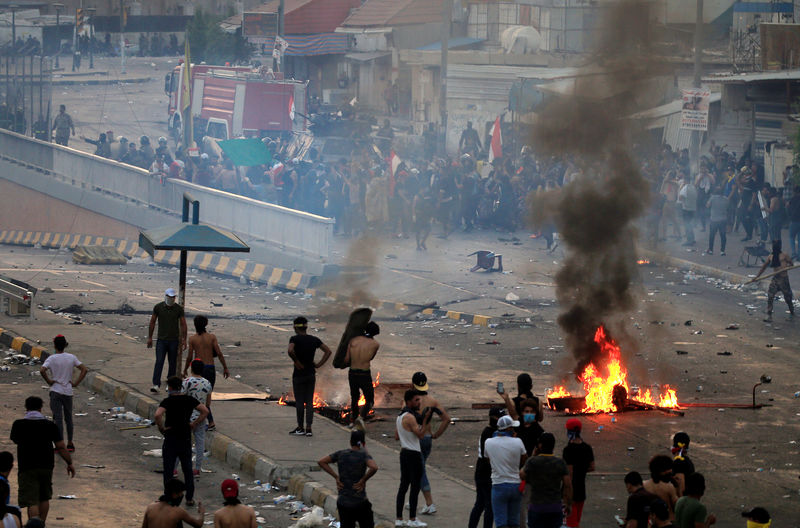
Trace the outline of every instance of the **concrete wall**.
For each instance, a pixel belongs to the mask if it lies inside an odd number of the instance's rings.
[[[333,220],[178,180],[168,179],[163,185],[144,170],[53,144],[36,140],[0,129],[0,178],[128,225],[148,229],[176,222],[182,207],[182,195],[187,192],[201,202],[200,221],[234,232],[253,248],[252,255],[266,265],[318,275],[323,273],[329,262]],[[46,225],[46,231],[73,231],[56,218],[49,218],[57,224]],[[31,209],[14,208],[21,216],[38,214],[40,207],[34,204]]]
[[[0,226],[2,230],[11,229],[34,231],[56,231],[80,233],[90,233],[98,236],[124,238],[134,240],[138,239],[138,229],[128,224],[38,192],[4,179],[0,179]]]

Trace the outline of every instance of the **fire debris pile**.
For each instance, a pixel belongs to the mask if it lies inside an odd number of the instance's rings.
[[[563,386],[556,387],[548,395],[548,404],[555,410],[578,413],[622,412],[628,410],[659,410],[671,412],[679,407],[676,392],[667,385],[663,386],[660,394],[653,394],[649,388],[642,393],[636,386],[631,387],[628,383],[628,372],[622,362],[620,346],[608,335],[604,326],[599,326],[594,334],[594,342],[598,350],[577,377],[583,386],[585,397],[574,396]]]
[[[319,391],[315,391],[313,399],[313,406],[316,412],[329,419],[342,424],[348,424],[350,419],[350,405],[347,403],[329,402],[323,398]],[[289,393],[285,393],[277,401],[278,405],[282,405],[295,406],[295,401],[289,398]],[[380,372],[378,372],[372,384],[374,389],[380,387]],[[363,394],[361,394],[358,403],[359,407],[366,405],[366,400]],[[375,413],[373,407],[368,414],[368,418],[374,417]]]

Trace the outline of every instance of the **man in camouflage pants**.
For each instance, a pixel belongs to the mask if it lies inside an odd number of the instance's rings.
[[[789,256],[781,251],[781,241],[777,240],[772,242],[772,256],[764,263],[756,276],[757,279],[770,265],[774,271],[783,270],[773,276],[768,289],[767,312],[767,316],[763,322],[772,322],[772,316],[774,299],[777,293],[781,292],[786,303],[787,303],[791,317],[794,316],[793,296],[786,269],[793,266],[793,262]]]

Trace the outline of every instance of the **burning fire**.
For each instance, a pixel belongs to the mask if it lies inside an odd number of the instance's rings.
[[[650,263],[650,261],[646,259],[639,259],[641,260],[637,260],[637,264],[642,265],[649,265]]]
[[[313,408],[318,409],[331,406],[321,395],[319,392],[315,392],[313,398]],[[284,393],[279,399],[277,403],[279,405],[287,405],[288,393]],[[374,381],[372,382],[373,388],[377,387],[380,383],[380,372],[378,372]],[[366,400],[363,394],[359,397],[358,406],[366,405]],[[343,416],[349,413],[349,405],[343,405]]]
[[[664,391],[659,395],[654,395],[649,388],[644,393],[631,391],[627,379],[627,371],[623,365],[621,359],[620,347],[613,339],[607,336],[605,328],[600,325],[595,334],[594,340],[600,347],[602,356],[607,358],[604,367],[607,372],[604,376],[593,362],[588,364],[577,378],[582,382],[585,393],[585,407],[578,412],[590,413],[619,411],[613,400],[613,393],[616,386],[624,387],[629,399],[655,406],[670,408],[678,408],[678,402],[676,392],[667,385],[663,387]],[[573,395],[562,386],[558,386],[548,393],[548,398],[568,397]]]

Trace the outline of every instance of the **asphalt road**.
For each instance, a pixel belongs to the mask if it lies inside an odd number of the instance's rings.
[[[800,409],[794,395],[800,388],[796,356],[800,322],[785,320],[785,304],[777,302],[774,325],[762,323],[765,296],[760,289],[740,290],[720,281],[657,266],[643,266],[638,307],[614,321],[628,336],[621,342],[632,385],[669,384],[677,389],[680,402],[712,405],[687,409],[684,418],[650,411],[605,416],[584,416],[585,438],[595,449],[598,471],[590,476],[584,517],[586,526],[609,526],[626,504],[622,476],[632,468],[646,475],[649,456],[667,452],[673,432],[685,429],[692,437],[691,456],[709,484],[705,501],[724,527],[741,525],[740,510],[759,504],[770,510],[778,526],[800,526],[798,450]],[[498,401],[493,389],[497,380],[512,388],[518,372],[531,372],[536,393],[573,378],[574,360],[564,351],[552,278],[563,253],[545,253],[542,241],[484,231],[441,239],[437,226],[424,253],[414,251],[413,240],[377,238],[355,244],[336,238],[331,261],[359,267],[326,287],[368,300],[381,299],[417,304],[433,302],[448,309],[491,316],[501,322],[493,329],[444,319],[413,316],[405,319],[385,310],[377,312],[382,346],[373,368],[385,383],[407,383],[413,371],[425,370],[437,397],[460,419],[436,444],[430,463],[457,479],[471,483],[477,438],[486,412],[471,410],[473,402]],[[278,394],[290,389],[291,366],[285,354],[293,317],[303,314],[311,319],[311,331],[332,347],[337,343],[350,306],[189,271],[188,312],[208,314],[233,371],[243,383]],[[176,287],[177,269],[151,267],[142,261],[115,267],[81,267],[71,264],[69,253],[5,247],[0,248],[0,272],[53,291],[40,291],[36,301],[47,307],[63,309],[72,305],[81,322],[104,329],[108,346],[125,339],[144,343],[149,312],[167,287]],[[136,85],[64,86],[55,89],[54,104],[66,103],[80,134],[92,137],[108,129],[129,137],[166,135],[166,98],[163,94],[163,76],[176,61],[134,58],[129,63],[130,75],[150,75],[153,81]],[[345,374],[326,367],[317,381],[323,398],[341,404],[348,398]],[[503,253],[506,273],[469,273],[473,252],[482,248]],[[387,420],[370,425],[372,440],[393,445],[391,421],[396,402],[389,399],[378,414]],[[773,383],[756,388],[757,401],[769,405],[759,410],[726,408],[715,404],[751,403],[753,386],[764,373]],[[543,427],[557,434],[557,449],[564,445],[563,416],[548,411]],[[739,273],[733,246],[726,256],[703,257],[708,264]],[[129,510],[117,520],[135,515],[154,494],[130,500]],[[0,325],[25,335],[25,323],[0,316]],[[97,68],[113,72],[118,62],[100,58]],[[71,145],[91,151],[91,146],[74,140]],[[65,334],[75,320],[64,316]],[[29,336],[46,342],[53,336]],[[433,520],[431,524],[444,526],[445,519]],[[511,292],[520,299],[506,301]]]
[[[633,385],[669,384],[677,389],[680,402],[712,404],[710,408],[689,408],[683,418],[650,411],[607,416],[584,416],[586,440],[595,448],[598,472],[589,476],[585,518],[588,525],[605,525],[624,508],[625,494],[622,477],[631,468],[647,474],[647,462],[654,453],[667,453],[672,433],[683,429],[692,435],[691,456],[708,481],[706,501],[724,526],[739,522],[741,507],[759,504],[768,508],[782,527],[799,525],[797,453],[798,424],[796,343],[799,328],[778,309],[774,325],[763,324],[764,293],[730,288],[726,283],[658,267],[643,266],[639,308],[619,320],[631,337],[622,344]],[[373,366],[385,383],[407,383],[414,370],[425,370],[436,395],[460,421],[437,443],[430,463],[453,477],[471,483],[476,443],[486,411],[472,411],[471,402],[498,401],[493,389],[497,380],[512,388],[517,372],[531,372],[536,393],[572,377],[574,362],[563,349],[561,333],[554,321],[558,313],[547,273],[554,269],[553,256],[545,256],[533,240],[503,248],[516,263],[527,253],[540,262],[534,272],[516,271],[510,275],[465,274],[469,263],[457,257],[476,243],[456,237],[420,260],[413,250],[401,247],[380,253],[373,275],[373,297],[386,299],[403,290],[408,275],[387,271],[385,267],[425,266],[430,273],[416,273],[432,297],[451,291],[466,297],[468,291],[477,293],[483,307],[503,320],[501,309],[511,314],[494,329],[434,318],[397,319],[394,313],[379,312],[381,350]],[[188,314],[207,313],[233,371],[243,383],[278,394],[290,390],[290,365],[285,353],[292,318],[301,313],[311,317],[311,331],[332,346],[338,342],[347,308],[342,305],[190,271]],[[68,253],[5,247],[0,250],[0,272],[54,291],[38,293],[37,302],[54,309],[72,306],[76,314],[64,319],[66,335],[75,317],[106,331],[108,347],[123,339],[139,341],[143,350],[149,312],[166,287],[176,285],[178,270],[136,262],[116,267],[72,265]],[[335,403],[346,401],[345,373],[326,367],[320,372],[318,387],[324,398]],[[380,420],[369,427],[373,440],[393,445],[391,425],[397,402],[378,402]],[[760,410],[723,408],[714,404],[751,402],[753,385],[763,373],[772,377],[772,383],[756,390],[757,402],[771,405]],[[542,426],[558,435],[557,450],[563,446],[563,416],[549,411]],[[25,322],[3,317],[1,325],[25,335]],[[502,300],[511,287],[521,299],[514,304]],[[134,313],[116,313],[124,302]],[[495,236],[484,232],[484,244]],[[739,325],[738,330],[726,329],[732,322]]]
[[[80,386],[76,391],[74,402],[76,451],[73,455],[77,475],[73,480],[68,477],[62,460],[57,456],[54,472],[54,494],[47,523],[47,527],[66,528],[93,526],[140,526],[145,507],[162,493],[161,457],[145,456],[144,452],[161,448],[161,436],[155,426],[142,429],[123,430],[138,425],[132,422],[109,419],[108,410],[114,403]],[[47,388],[38,372],[39,366],[12,365],[10,372],[0,372],[0,389],[3,395],[3,404],[0,409],[0,450],[8,450],[16,455],[16,446],[7,438],[13,421],[24,416],[24,398],[37,394],[45,400],[45,415],[50,416]],[[274,499],[286,493],[278,490],[265,491],[245,476],[240,476],[240,500],[254,507],[260,520],[259,526],[288,527],[299,517],[291,512],[288,504],[274,505]],[[219,486],[222,481],[233,476],[230,470],[211,457],[204,465],[204,471],[196,481],[196,496],[206,508],[205,525],[213,525],[213,513],[223,505]],[[17,503],[16,468],[10,475],[12,505]],[[23,513],[23,522],[27,521],[27,513]],[[190,509],[193,514],[198,511],[195,507]]]

